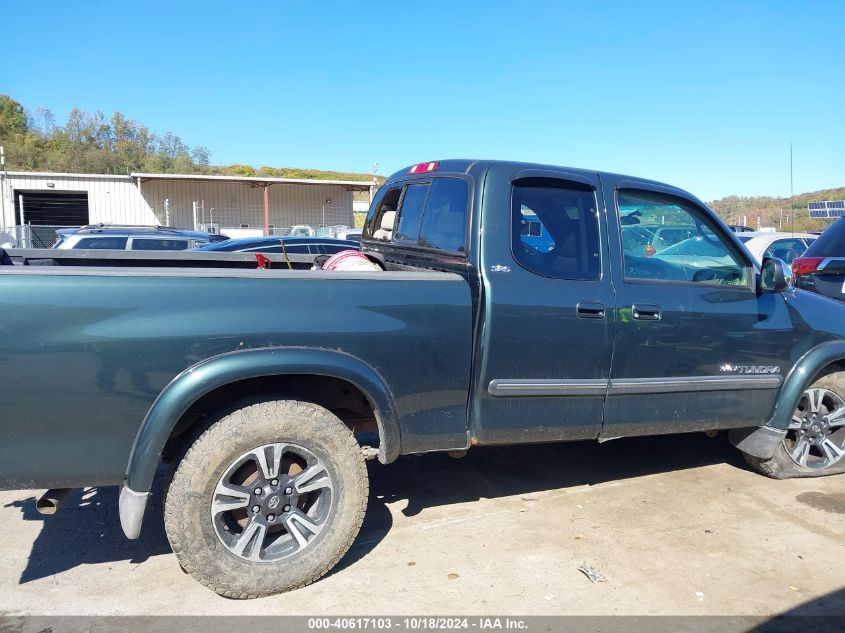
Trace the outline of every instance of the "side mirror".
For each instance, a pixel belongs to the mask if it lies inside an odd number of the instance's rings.
[[[770,292],[777,293],[785,291],[790,285],[792,281],[792,276],[791,267],[782,260],[777,258],[764,258],[759,279],[759,288],[761,292]]]

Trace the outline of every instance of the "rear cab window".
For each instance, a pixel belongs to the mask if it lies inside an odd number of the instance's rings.
[[[461,178],[444,176],[383,186],[374,198],[363,233],[363,239],[391,242],[397,245],[461,254],[466,254],[469,189],[467,181]]]
[[[388,241],[392,238],[392,234],[395,223],[396,212],[398,208],[400,197],[402,193],[402,186],[394,184],[390,185],[384,184],[377,192],[371,204],[367,219],[362,234],[362,239],[370,239]]]
[[[418,241],[421,222],[425,203],[430,187],[430,183],[406,184],[400,203],[400,208],[398,214],[398,221],[392,241],[410,242],[414,243]]]

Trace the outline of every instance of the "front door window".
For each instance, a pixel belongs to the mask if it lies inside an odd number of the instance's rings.
[[[750,286],[752,272],[739,255],[736,246],[720,233],[714,220],[687,200],[660,193],[634,190],[622,190],[617,193],[622,237],[625,281],[667,281],[730,286]]]

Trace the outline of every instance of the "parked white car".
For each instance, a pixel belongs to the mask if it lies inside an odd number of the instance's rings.
[[[764,257],[776,257],[790,264],[794,258],[800,257],[809,246],[818,236],[804,233],[772,232],[742,232],[737,234],[737,238],[741,241],[760,264]]]
[[[336,239],[350,240],[354,241],[359,242],[361,241],[362,229],[358,228],[358,229],[353,228],[349,229],[338,230],[335,235]]]

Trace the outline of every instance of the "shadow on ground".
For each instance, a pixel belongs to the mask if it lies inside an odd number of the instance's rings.
[[[599,444],[591,441],[569,443],[472,448],[463,459],[454,459],[443,453],[404,458],[381,469],[385,472],[375,472],[371,479],[371,496],[386,503],[407,498],[408,506],[402,513],[412,517],[425,508],[472,501],[622,480],[646,475],[694,468],[726,462],[740,468],[746,468],[743,458],[722,436],[711,439],[700,433],[691,434],[620,439]]]
[[[827,633],[845,633],[845,589],[840,589],[799,605],[762,623],[748,631],[748,633],[792,633],[796,631]]]
[[[474,448],[462,459],[453,459],[442,453],[404,457],[386,467],[370,461],[370,499],[363,527],[353,546],[333,572],[340,571],[361,559],[379,543],[392,527],[391,514],[386,504],[407,498],[406,516],[414,516],[424,508],[612,481],[727,462],[744,469],[742,457],[723,438],[711,439],[701,434],[622,439],[600,444],[594,442]],[[91,488],[75,491],[66,499],[56,516],[44,517],[36,513],[34,496],[10,504],[21,509],[24,520],[43,522],[43,528],[33,544],[29,560],[19,581],[24,583],[62,572],[80,565],[125,561],[140,563],[151,557],[170,552],[163,521],[162,501],[165,476],[163,467],[157,477],[140,539],[132,542],[124,537],[118,524],[118,487]]]
[[[152,498],[145,514],[144,532],[141,539],[133,541],[125,538],[120,527],[118,515],[118,487],[99,487],[75,490],[65,499],[56,515],[46,517],[37,513],[35,496],[13,502],[8,505],[19,508],[25,521],[36,521],[42,523],[41,531],[33,544],[29,558],[20,579],[21,584],[56,574],[81,565],[125,561],[141,563],[151,557],[167,553],[171,550],[165,534],[160,494]],[[157,488],[161,489],[161,481],[157,481]]]

